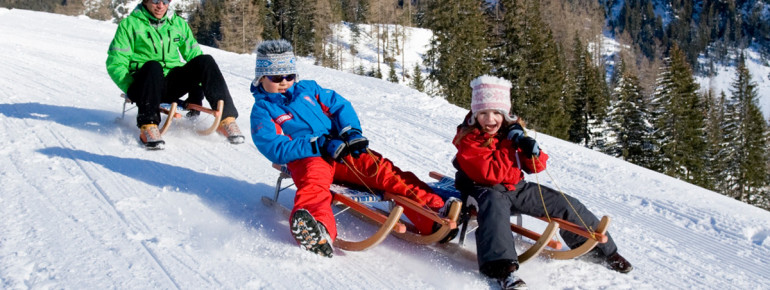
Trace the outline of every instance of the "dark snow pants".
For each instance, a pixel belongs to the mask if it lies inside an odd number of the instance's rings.
[[[138,109],[137,120],[137,127],[147,124],[160,124],[160,118],[159,104],[175,102],[189,92],[186,102],[201,105],[204,95],[213,110],[217,110],[217,102],[222,99],[224,103],[222,119],[229,117],[238,117],[238,113],[233,102],[226,83],[214,59],[209,55],[201,55],[189,61],[184,66],[173,68],[164,77],[162,65],[156,61],[148,61],[137,71],[132,75],[134,79],[127,92],[128,97],[136,104]]]
[[[569,221],[578,225],[582,225],[581,219],[590,227],[594,228],[598,227],[599,219],[579,201],[569,195],[565,195],[572,207],[568,203],[559,191],[543,186],[538,189],[538,184],[524,181],[516,185],[516,190],[508,191],[503,185],[485,186],[474,184],[462,172],[458,172],[456,186],[462,192],[476,199],[479,206],[477,219],[479,226],[475,233],[477,249],[477,257],[480,268],[484,268],[485,263],[501,260],[510,260],[517,263],[518,257],[514,245],[514,240],[510,227],[510,215],[518,213],[538,217],[544,217],[545,213],[540,196],[540,189],[550,217],[560,218]],[[559,233],[570,248],[574,248],[583,244],[588,239],[562,229]],[[600,252],[606,256],[613,254],[618,250],[611,236],[607,233],[608,243],[596,245]]]

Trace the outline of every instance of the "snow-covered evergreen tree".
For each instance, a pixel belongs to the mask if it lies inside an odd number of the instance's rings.
[[[462,107],[470,108],[471,100],[471,89],[469,85],[472,79],[489,72],[487,60],[486,22],[480,2],[475,1],[449,0],[443,1],[435,0],[428,3],[430,12],[426,24],[434,32],[430,50],[426,53],[426,65],[429,70],[429,79],[439,85],[438,94],[446,98],[449,102]]]
[[[655,132],[655,139],[659,147],[661,160],[656,166],[660,172],[676,177],[697,185],[702,185],[705,180],[705,172],[704,163],[706,148],[704,126],[705,113],[698,94],[699,85],[696,83],[683,51],[674,45],[671,50],[665,66],[659,76],[653,98],[653,112]]]
[[[606,114],[609,98],[601,67],[596,66],[590,54],[577,35],[574,39],[573,56],[569,77],[570,87],[567,94],[571,95],[569,109],[572,123],[569,130],[569,141],[582,144],[586,147],[601,150],[606,142],[603,137],[604,127],[602,123]]]
[[[647,105],[636,75],[625,68],[623,59],[621,61],[617,73],[617,84],[613,91],[612,98],[612,105],[608,114],[608,131],[609,141],[604,152],[641,166],[650,168],[654,159],[652,141],[652,127]]]
[[[727,161],[730,148],[727,147],[725,142],[727,135],[725,131],[726,106],[727,98],[724,92],[721,92],[719,96],[715,96],[712,90],[708,90],[703,96],[707,114],[706,121],[706,141],[707,145],[705,162],[706,166],[706,180],[703,186],[710,189],[720,192],[727,192],[726,182],[730,179],[725,179],[728,165]]]
[[[730,150],[728,161],[729,182],[728,187],[729,195],[737,199],[751,204],[760,205],[766,202],[766,192],[762,192],[768,185],[766,166],[768,162],[767,143],[768,126],[761,113],[758,103],[758,97],[755,83],[751,81],[751,75],[745,63],[745,56],[741,54],[739,60],[736,78],[732,84],[731,92],[732,96],[728,106],[728,114],[725,127],[728,131],[726,143]]]

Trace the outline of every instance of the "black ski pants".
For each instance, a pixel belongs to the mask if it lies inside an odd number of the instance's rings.
[[[127,92],[129,99],[136,103],[138,109],[137,120],[137,127],[147,124],[160,124],[160,118],[159,104],[164,103],[178,102],[180,98],[189,93],[186,103],[201,104],[204,96],[213,110],[217,110],[217,102],[222,99],[224,103],[222,119],[229,117],[238,117],[238,113],[234,105],[226,83],[214,59],[209,55],[200,55],[187,62],[184,66],[173,68],[164,77],[163,68],[159,62],[155,61],[146,62],[143,66],[132,75],[134,79]]]
[[[600,220],[578,200],[566,194],[563,196],[559,191],[543,186],[538,187],[537,183],[523,181],[516,185],[516,190],[508,191],[503,185],[485,186],[475,184],[462,173],[458,172],[456,187],[462,192],[476,199],[479,207],[477,219],[479,227],[475,232],[478,262],[481,269],[485,268],[484,264],[501,260],[508,260],[518,263],[518,257],[514,245],[514,240],[510,227],[510,215],[518,213],[538,217],[546,216],[540,196],[541,191],[550,217],[560,218],[569,221],[578,225],[582,225],[581,218],[589,227],[596,228]],[[583,244],[588,239],[565,230],[560,230],[560,234],[569,248],[574,248]],[[614,254],[617,250],[616,245],[608,232],[608,242],[596,246],[605,257]],[[565,195],[569,202],[572,207],[565,200]]]

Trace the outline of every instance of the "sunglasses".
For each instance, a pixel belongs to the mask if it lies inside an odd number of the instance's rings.
[[[152,0],[151,2],[154,4],[158,4],[162,2],[164,5],[168,5],[169,4],[171,0]]]
[[[265,77],[269,79],[271,82],[278,83],[282,82],[284,79],[289,82],[293,81],[296,77],[296,74],[291,74],[287,75],[266,75]]]

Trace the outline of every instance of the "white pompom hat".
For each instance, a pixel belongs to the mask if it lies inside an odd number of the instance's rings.
[[[511,104],[510,93],[512,86],[511,82],[502,78],[487,75],[483,75],[471,81],[470,86],[472,89],[472,95],[471,108],[472,116],[468,122],[472,126],[475,122],[476,114],[483,110],[493,109],[499,111],[504,117],[506,121],[511,121],[515,120],[510,115]]]

